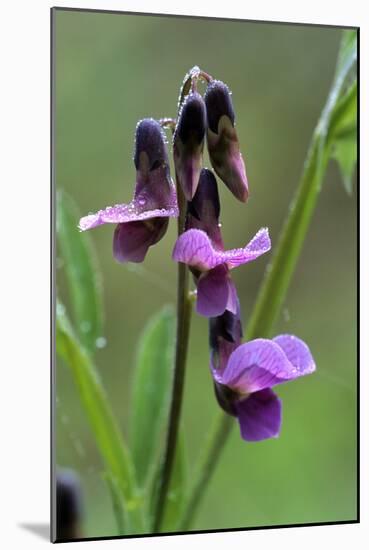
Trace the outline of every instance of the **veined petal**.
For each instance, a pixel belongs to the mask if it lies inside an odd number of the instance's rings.
[[[236,391],[242,394],[249,394],[299,377],[311,373],[314,369],[309,360],[306,360],[306,345],[295,337],[297,342],[294,348],[294,365],[289,359],[282,347],[275,341],[264,339],[257,339],[241,345],[233,352],[229,359],[227,366],[222,375],[221,383],[229,386]]]
[[[260,441],[265,439],[278,437],[280,431],[282,406],[281,401],[275,393],[269,389],[265,389],[254,393],[245,399],[237,402],[234,404],[237,414],[242,438],[247,441]]]
[[[309,348],[305,342],[293,335],[287,334],[277,336],[272,340],[280,346],[286,355],[291,364],[295,367],[300,374],[300,376],[310,374],[316,370],[316,366]]]
[[[149,221],[135,221],[127,223],[122,223],[118,224],[114,232],[113,245],[113,253],[116,260],[122,263],[129,262],[139,263],[143,261],[150,246],[157,243],[164,235],[167,229],[169,223],[168,218],[157,218]]]
[[[256,259],[271,249],[271,243],[268,230],[267,228],[261,228],[247,245],[243,248],[233,249],[222,252],[223,261],[227,263],[228,267],[231,269],[238,266]]]
[[[226,251],[217,250],[213,247],[209,237],[205,232],[197,229],[191,229],[183,233],[178,239],[175,245],[173,253],[173,259],[197,268],[202,271],[206,271],[212,269],[218,265],[225,264],[230,268],[252,261],[269,250],[271,246],[267,228],[260,230],[245,248],[233,249]]]
[[[174,260],[178,261],[197,268],[202,271],[208,271],[217,265],[216,260],[216,252],[213,247],[208,236],[201,230],[191,229],[181,234],[175,244],[172,256]]]

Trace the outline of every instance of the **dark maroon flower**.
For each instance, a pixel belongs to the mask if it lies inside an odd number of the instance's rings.
[[[158,242],[165,235],[170,217],[178,217],[178,210],[175,186],[170,176],[169,163],[165,141],[165,137],[159,123],[153,119],[144,119],[138,123],[136,130],[134,161],[136,168],[136,186],[133,200],[127,204],[118,204],[114,206],[109,206],[93,214],[83,217],[79,223],[80,230],[84,231],[106,223],[118,224],[114,233],[113,252],[116,259],[121,262],[142,262],[146,255],[148,248]]]
[[[177,178],[183,190],[185,196],[187,200],[191,200],[195,193],[198,185],[202,163],[202,159],[205,135],[206,131],[206,111],[204,101],[201,95],[197,92],[192,91],[186,96],[178,116],[178,120],[173,139],[173,155]]]
[[[238,139],[235,127],[235,116],[229,89],[223,82],[216,80],[212,80],[208,86],[204,98],[206,106],[208,126],[207,133],[207,141],[209,154],[212,166],[217,174],[239,200],[245,203],[248,197],[248,184],[244,162],[240,151]]]

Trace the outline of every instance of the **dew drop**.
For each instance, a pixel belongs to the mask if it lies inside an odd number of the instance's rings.
[[[107,343],[107,339],[106,338],[101,336],[102,337],[98,337],[95,342],[96,348],[101,349],[105,347]]]

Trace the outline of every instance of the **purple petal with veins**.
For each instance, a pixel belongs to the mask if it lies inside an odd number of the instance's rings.
[[[278,437],[280,430],[282,405],[280,400],[276,394],[270,389],[265,389],[252,394],[242,401],[237,401],[234,405],[238,418],[242,438],[247,441],[255,442],[270,438]]]
[[[288,348],[289,357],[278,342],[279,336],[275,340],[257,339],[241,345],[231,354],[226,368],[218,381],[230,387],[241,394],[248,394],[312,373],[315,369],[315,364],[310,352],[305,343],[296,337],[284,335],[281,340],[283,345]]]
[[[208,271],[219,265],[223,264],[227,265],[230,269],[239,265],[247,263],[256,259],[256,258],[270,250],[271,245],[267,229],[263,227],[255,236],[246,247],[225,251],[214,249],[209,237],[205,232],[197,229],[191,229],[185,232],[178,238],[173,251],[173,259],[177,261],[185,263],[202,271]]]

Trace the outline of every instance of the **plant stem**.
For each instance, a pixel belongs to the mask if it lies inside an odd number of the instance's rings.
[[[165,509],[165,502],[168,489],[174,461],[182,403],[184,386],[185,372],[190,326],[192,306],[192,301],[189,294],[189,272],[187,266],[182,263],[178,263],[177,315],[177,326],[174,373],[168,428],[165,445],[165,449],[160,478],[160,483],[158,491],[153,529],[154,532],[159,532],[161,527]],[[178,220],[178,236],[184,231],[184,227],[186,212],[186,201],[181,188],[177,180],[177,194],[180,214]]]
[[[336,74],[328,97],[312,138],[311,143],[304,166],[303,173],[296,192],[270,264],[257,296],[256,302],[246,332],[246,340],[268,336],[279,313],[283,303],[302,248],[303,243],[313,215],[327,166],[330,158],[331,148],[330,122],[339,99],[346,79],[356,59],[356,45],[353,51],[341,65],[339,56]],[[203,496],[208,482],[212,475],[220,455],[234,424],[234,419],[222,413],[216,418],[197,471],[194,482],[184,509],[183,519],[180,523],[180,529],[188,529]]]
[[[194,476],[195,482],[189,493],[190,495],[186,503],[184,515],[178,527],[178,531],[183,531],[188,529],[191,523],[201,501],[201,497],[210,478],[215,468],[226,440],[234,423],[234,418],[219,411],[219,416],[214,423],[206,444],[199,460],[198,471]]]

